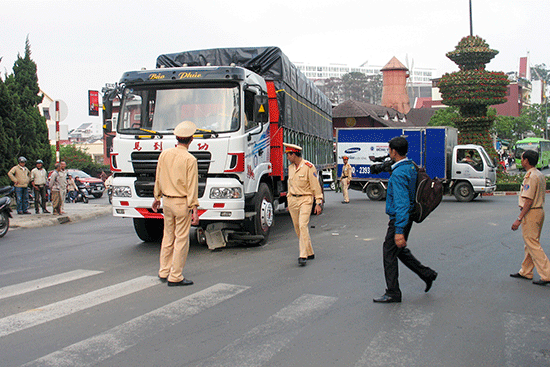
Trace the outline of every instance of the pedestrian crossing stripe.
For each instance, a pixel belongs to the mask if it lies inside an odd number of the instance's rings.
[[[212,357],[205,360],[197,367],[218,366],[250,367],[257,366],[262,366],[294,338],[298,335],[303,328],[325,312],[336,302],[337,298],[317,295],[305,294],[269,318],[267,322],[247,332],[243,337],[228,345]]]
[[[550,366],[550,349],[548,341],[550,340],[550,319],[546,316],[523,315],[510,312],[504,315],[505,345],[506,367],[529,366]]]
[[[354,367],[370,366],[387,366],[390,360],[392,366],[399,366],[408,367],[417,365],[418,356],[422,349],[418,347],[418,341],[422,340],[427,332],[432,320],[433,313],[424,311],[412,306],[403,306],[399,305],[394,318],[396,324],[392,327],[386,324],[386,329],[378,332],[369,345],[358,362],[357,362]]]
[[[65,283],[87,277],[103,273],[102,271],[96,271],[79,269],[55,275],[10,286],[0,288],[0,299],[8,298],[14,296],[23,294],[45,288]]]
[[[85,366],[94,365],[128,349],[160,332],[165,329],[237,295],[251,287],[226,284],[220,283],[159,308],[95,336],[72,345],[26,364],[25,367],[36,366],[54,366],[58,367],[67,366]]]
[[[65,300],[47,305],[39,308],[16,314],[0,319],[0,337],[5,336],[38,325],[90,308],[139,291],[150,287],[159,284],[158,278],[151,276],[143,276],[131,280],[107,287]]]

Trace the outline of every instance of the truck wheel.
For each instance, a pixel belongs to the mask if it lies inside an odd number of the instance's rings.
[[[153,219],[137,218],[133,219],[134,224],[134,228],[137,235],[142,241],[147,242],[160,242],[163,236],[163,230],[164,224],[162,219]]]
[[[93,194],[94,198],[98,199],[102,197],[103,193],[103,192],[99,193],[95,193]]]
[[[272,194],[266,183],[260,183],[259,189],[251,203],[254,207],[255,216],[245,219],[245,228],[251,235],[263,235],[264,239],[258,244],[263,244],[267,242],[268,236],[273,225],[274,221],[273,199]]]
[[[336,189],[336,185],[334,181],[333,180],[330,184],[330,189],[333,191],[337,190]]]
[[[461,182],[456,185],[456,186],[454,190],[454,195],[457,200],[457,201],[464,202],[468,202],[473,200],[475,194],[471,185],[467,182]]]
[[[380,201],[384,199],[386,194],[385,190],[382,185],[378,184],[379,183],[375,183],[373,184],[369,184],[366,189],[366,193],[369,199],[375,201]]]

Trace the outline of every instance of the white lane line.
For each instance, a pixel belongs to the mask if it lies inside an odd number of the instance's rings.
[[[221,350],[215,355],[198,364],[202,367],[211,366],[226,366],[243,367],[260,366],[264,364],[300,333],[300,331],[312,321],[327,311],[338,298],[305,294],[269,318],[267,322],[249,331],[241,338],[230,344]]]
[[[80,269],[76,270],[26,282],[0,288],[0,299],[6,298],[35,291],[41,289],[72,281],[75,280],[103,273],[103,271],[96,271]]]
[[[95,306],[136,292],[147,288],[159,284],[158,278],[151,276],[143,276],[128,281],[94,291],[62,301],[0,319],[0,337],[4,336],[47,322],[90,308]]]
[[[550,366],[550,347],[549,343],[550,337],[550,318],[547,316],[522,315],[509,312],[504,315],[505,347],[506,367],[533,366]]]
[[[396,366],[409,367],[417,365],[418,357],[423,349],[418,345],[427,332],[432,320],[433,313],[425,312],[417,308],[410,306],[397,306],[400,307],[395,316],[396,321],[395,325],[384,325],[389,329],[379,331],[354,367],[369,366],[387,366],[391,361],[391,366]]]
[[[26,364],[23,366],[54,366],[58,367],[65,366],[87,366],[94,365],[130,348],[142,341],[151,338],[163,330],[207,309],[235,296],[249,288],[245,286],[232,285],[220,283],[145,314],[100,334],[72,345]]]

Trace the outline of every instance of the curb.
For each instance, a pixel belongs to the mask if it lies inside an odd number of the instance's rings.
[[[519,192],[514,191],[510,192],[511,191],[507,191],[505,192],[497,192],[487,193],[483,193],[482,196],[515,196],[519,195]],[[550,193],[550,190],[546,190],[545,193],[548,194]]]
[[[77,222],[107,215],[112,213],[112,206],[102,206],[83,211],[81,213],[77,212],[70,213],[58,216],[48,215],[41,217],[32,216],[23,218],[14,218],[10,219],[10,229],[29,228],[37,228]]]

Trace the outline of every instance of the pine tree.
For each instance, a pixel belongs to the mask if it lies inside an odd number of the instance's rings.
[[[8,76],[6,82],[9,91],[12,95],[15,106],[12,119],[16,125],[15,130],[19,144],[16,156],[25,156],[32,164],[28,164],[31,168],[37,159],[43,159],[45,167],[49,167],[51,158],[46,119],[39,114],[38,105],[44,97],[39,94],[40,90],[38,84],[37,69],[37,65],[31,58],[30,42],[27,37],[25,48],[25,53],[24,57],[18,56],[13,68],[13,74]]]
[[[3,80],[0,77],[0,185],[9,185],[11,182],[7,176],[7,172],[17,163],[17,158],[16,154],[19,150],[19,142],[17,138],[15,124],[13,120],[13,116],[15,109],[13,98]]]

